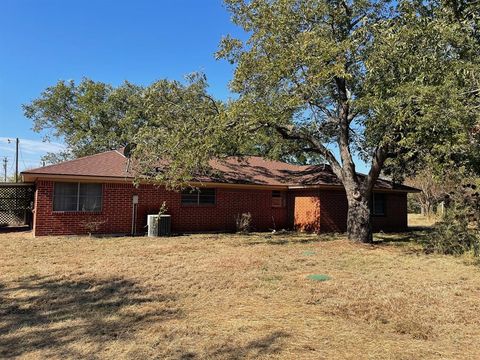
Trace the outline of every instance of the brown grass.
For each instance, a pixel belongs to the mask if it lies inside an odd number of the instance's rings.
[[[50,237],[33,239],[29,233],[0,235],[0,357],[49,358],[78,358],[241,359],[255,358],[310,359],[480,359],[480,271],[459,258],[423,255],[411,247],[391,246],[387,243],[373,246],[354,244],[340,238],[329,241],[311,235],[201,235],[155,239],[143,238],[72,238]],[[313,273],[329,274],[333,279],[325,282],[309,281],[306,276]]]
[[[411,227],[430,227],[434,225],[438,220],[438,217],[436,216],[427,217],[420,214],[408,214],[408,225]]]

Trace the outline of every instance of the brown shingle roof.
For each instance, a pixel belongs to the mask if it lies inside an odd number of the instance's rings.
[[[63,162],[61,163],[24,171],[22,174],[55,175],[89,176],[96,177],[120,177],[118,178],[132,177],[126,171],[127,160],[122,152],[115,150],[105,152],[68,161]]]
[[[278,161],[268,160],[261,157],[235,157],[219,160],[209,162],[213,170],[212,175],[195,179],[201,182],[210,182],[230,184],[241,184],[275,186],[341,186],[341,183],[328,165],[304,166],[294,165]],[[133,179],[132,173],[127,172],[127,164],[128,160],[123,154],[123,150],[113,150],[94,155],[26,171],[21,174],[31,176],[69,176],[100,177],[126,179]],[[416,189],[407,186],[394,184],[389,181],[381,179],[377,181],[376,188],[383,189],[409,191],[416,191]]]

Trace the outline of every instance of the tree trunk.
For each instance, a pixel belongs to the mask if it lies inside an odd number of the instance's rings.
[[[371,211],[368,197],[360,196],[352,197],[348,197],[347,233],[348,237],[351,240],[366,243],[372,243],[373,239],[371,219]]]

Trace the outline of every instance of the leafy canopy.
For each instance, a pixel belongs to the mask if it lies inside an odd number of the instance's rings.
[[[141,95],[144,89],[131,83],[127,82],[116,88],[107,84],[84,79],[78,85],[73,81],[60,81],[55,85],[47,88],[38,99],[34,100],[29,104],[23,106],[26,117],[33,120],[33,130],[46,134],[47,141],[51,136],[63,139],[67,146],[70,154],[50,154],[45,158],[49,161],[55,162],[59,159],[64,159],[70,156],[77,157],[89,155],[123,146],[131,142],[138,129],[146,124],[146,120],[143,114],[143,105]]]
[[[453,162],[464,156],[470,142],[471,130],[478,121],[479,81],[478,3],[467,4],[457,13],[452,3],[439,1],[379,1],[237,0],[226,0],[227,6],[233,16],[233,21],[251,35],[245,43],[227,36],[223,40],[217,56],[237,65],[231,88],[241,96],[229,109],[245,131],[255,127],[273,128],[311,153],[321,153],[332,165],[341,179],[354,178],[353,153],[372,163],[372,181],[386,164],[389,171],[401,175],[412,170],[427,154]],[[330,150],[334,146],[340,149],[340,159],[336,159]],[[367,189],[371,183],[362,186]]]
[[[228,36],[222,40],[217,56],[236,64],[231,89],[238,94],[238,99],[223,103],[209,95],[205,77],[200,73],[189,76],[186,83],[162,80],[145,87],[126,82],[118,87],[86,79],[78,83],[62,81],[46,89],[39,98],[24,106],[26,116],[33,120],[35,131],[64,139],[73,156],[83,156],[135,142],[137,146],[134,155],[139,172],[159,180],[182,184],[195,173],[204,171],[209,158],[237,154],[258,154],[295,162],[328,161],[342,181],[353,190],[368,191],[382,170],[400,178],[412,172],[427,157],[449,164],[465,161],[480,164],[477,142],[480,86],[479,79],[479,4],[475,1],[438,0],[434,1],[310,0],[227,0],[226,4],[234,22],[250,35],[246,43]],[[354,154],[372,163],[368,179],[360,179],[355,176]],[[160,174],[151,170],[162,158],[171,164]],[[335,157],[331,148],[336,148],[340,154]]]

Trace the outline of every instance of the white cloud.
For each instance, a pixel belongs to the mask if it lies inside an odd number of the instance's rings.
[[[39,140],[33,140],[20,138],[19,140],[21,149],[22,152],[26,154],[38,155],[42,156],[48,152],[58,152],[63,150],[67,147],[63,144],[54,142],[46,142]],[[0,137],[0,151],[15,152],[15,138]],[[8,141],[10,138],[10,144]]]
[[[45,142],[40,140],[36,140],[20,138],[19,141],[19,171],[40,167],[41,165],[41,157],[45,155],[49,152],[57,152],[67,149],[64,144],[53,142]],[[8,162],[8,167],[7,171],[10,177],[14,174],[15,152],[15,138],[0,137],[0,160],[7,156]],[[1,170],[3,176],[3,167]]]

